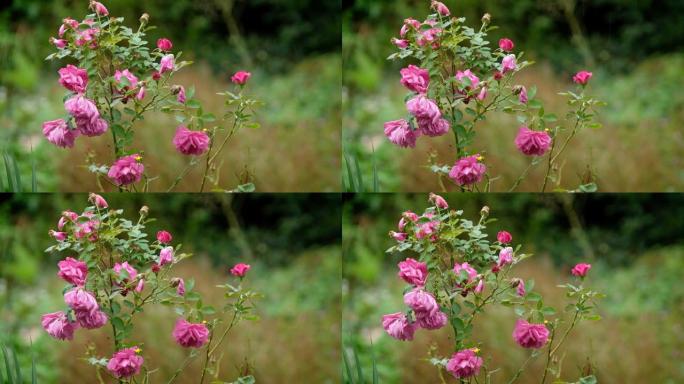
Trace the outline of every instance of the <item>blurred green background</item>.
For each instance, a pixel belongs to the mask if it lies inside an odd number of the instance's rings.
[[[465,16],[469,26],[478,26],[485,11],[492,15],[492,24],[500,26],[489,36],[492,43],[505,36],[514,40],[517,50],[538,63],[519,74],[518,82],[529,87],[535,84],[546,109],[562,117],[568,109],[557,93],[572,87],[571,75],[585,68],[595,73],[589,91],[609,103],[599,118],[604,128],[582,132],[566,153],[567,162],[563,169],[563,185],[571,189],[580,184],[580,177],[588,172],[586,165],[591,164],[601,191],[675,191],[684,188],[684,138],[681,127],[684,123],[684,55],[682,51],[684,36],[684,2],[676,0],[445,0],[453,15]],[[402,149],[391,144],[383,135],[383,122],[401,118],[405,115],[404,98],[407,92],[400,84],[399,70],[410,62],[389,62],[384,59],[395,50],[389,39],[397,37],[404,19],[410,16],[423,21],[429,12],[429,0],[350,0],[343,3],[343,146],[353,174],[361,173],[367,190],[372,190],[373,178],[377,177],[380,191],[421,192],[438,189],[437,178],[427,168],[429,152],[436,151],[440,163],[454,162],[452,137],[420,138],[416,149]],[[495,114],[479,126],[475,147],[488,150],[488,162],[493,174],[503,176],[492,186],[496,190],[508,189],[529,161],[515,149],[513,142],[518,126],[513,115]],[[520,187],[519,191],[539,191],[544,171],[539,166]]]
[[[173,244],[183,244],[183,250],[195,255],[174,268],[179,277],[196,279],[195,289],[202,293],[205,302],[217,306],[224,301],[222,291],[214,287],[228,280],[230,267],[239,262],[252,264],[246,283],[265,295],[258,305],[259,322],[242,322],[226,341],[220,367],[223,378],[234,379],[246,363],[252,366],[258,383],[339,383],[341,295],[340,281],[341,269],[340,235],[341,195],[227,195],[149,194],[144,195],[104,195],[112,208],[122,208],[126,218],[136,219],[141,205],[147,205],[155,221],[146,228],[152,237],[161,228],[173,233]],[[57,276],[57,262],[69,255],[44,253],[44,249],[53,243],[47,232],[54,227],[62,211],[68,209],[80,212],[87,204],[87,195],[0,194],[0,342],[17,350],[25,380],[29,380],[31,351],[36,356],[39,383],[95,382],[94,370],[82,358],[88,343],[96,345],[100,356],[112,353],[107,330],[79,331],[71,342],[54,340],[40,327],[40,315],[64,308],[62,294],[63,283]],[[151,306],[136,321],[135,338],[145,345],[145,358],[151,367],[160,367],[154,382],[169,378],[185,357],[185,351],[175,345],[170,333],[177,316],[171,309]],[[197,359],[180,379],[182,383],[194,383],[201,369],[201,362]]]
[[[195,60],[195,64],[179,73],[175,81],[187,88],[193,84],[206,110],[221,112],[224,102],[216,93],[228,89],[231,75],[238,70],[251,70],[250,92],[267,104],[258,114],[261,129],[245,130],[237,135],[224,153],[221,174],[221,185],[231,189],[251,176],[259,191],[339,191],[341,99],[340,0],[262,0],[152,1],[112,0],[104,2],[112,15],[125,17],[125,25],[135,27],[142,12],[150,14],[150,24],[157,26],[148,37],[153,45],[159,37],[170,37],[176,50],[183,51],[185,59]],[[57,148],[43,139],[40,124],[63,114],[62,98],[65,92],[59,85],[57,72],[66,62],[47,62],[43,59],[55,49],[47,40],[56,34],[63,18],[69,16],[81,20],[88,12],[88,0],[13,0],[0,5],[0,150],[15,160],[0,159],[0,176],[4,182],[7,172],[23,176],[21,190],[30,190],[32,168],[35,168],[37,189],[43,191],[78,192],[97,189],[94,179],[84,167],[86,154],[94,152],[99,163],[111,164],[110,137],[80,138],[72,150]],[[151,175],[161,175],[155,190],[165,190],[188,159],[176,152],[171,142],[177,124],[173,118],[162,113],[151,113],[136,130],[136,145],[148,154],[147,167]],[[195,191],[201,175],[197,169],[178,187],[177,191]],[[307,164],[306,172],[302,172],[301,164]],[[11,164],[6,170],[3,162]]]
[[[445,196],[452,209],[463,209],[465,218],[476,220],[483,205],[491,208],[490,218],[499,219],[487,228],[493,238],[500,229],[512,232],[513,244],[523,244],[522,252],[535,254],[514,269],[517,276],[535,281],[535,290],[544,296],[545,302],[559,308],[564,301],[564,292],[555,286],[569,281],[571,267],[580,261],[593,264],[588,281],[591,286],[607,295],[600,307],[602,321],[581,323],[566,344],[562,378],[572,381],[582,376],[580,372],[592,363],[599,383],[680,383],[684,381],[684,288],[680,282],[684,269],[684,196],[675,194],[653,195],[629,194],[562,195],[518,194],[454,194]],[[420,214],[428,205],[426,194],[363,194],[346,196],[343,211],[343,342],[350,360],[356,350],[365,378],[370,382],[374,359],[382,383],[439,383],[436,369],[427,361],[429,347],[434,344],[442,357],[451,352],[450,330],[418,331],[413,342],[400,342],[386,335],[381,325],[381,315],[403,310],[402,292],[406,285],[396,275],[398,262],[415,254],[386,254],[385,250],[396,243],[387,234],[395,228],[402,212],[409,209]],[[515,316],[511,308],[489,309],[473,329],[476,339],[483,342],[482,353],[493,357],[492,367],[502,367],[493,379],[497,384],[512,376],[528,355],[511,338]],[[539,382],[544,362],[539,358],[521,378],[522,383]]]

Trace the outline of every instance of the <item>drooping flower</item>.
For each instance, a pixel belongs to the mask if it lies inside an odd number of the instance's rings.
[[[450,124],[449,121],[443,118],[439,118],[435,120],[428,118],[418,118],[417,120],[419,129],[421,133],[431,137],[435,137],[443,135],[449,132],[450,128]]]
[[[177,290],[177,294],[180,296],[184,296],[186,291],[185,290],[185,284],[183,279],[179,277],[178,281]]]
[[[507,244],[511,242],[512,240],[512,236],[509,232],[504,230],[505,231],[499,231],[497,234],[497,241],[498,241],[503,244]]]
[[[144,362],[143,357],[138,355],[140,349],[136,346],[123,349],[114,354],[107,364],[107,368],[116,378],[124,378],[133,376],[138,374]]]
[[[97,1],[93,1],[91,0],[90,5],[91,9],[92,9],[99,15],[103,16],[107,16],[110,14],[109,13],[106,7],[101,3]]]
[[[402,242],[406,240],[408,235],[406,233],[400,232],[390,231],[389,233],[392,238],[399,242]]]
[[[436,194],[430,192],[429,197],[429,201],[431,202],[437,207],[441,209],[447,209],[449,208],[448,204],[444,198]]]
[[[66,304],[76,312],[93,312],[100,309],[96,299],[92,294],[81,287],[76,287],[64,293],[64,300]]]
[[[430,82],[429,72],[425,69],[423,69],[414,65],[410,65],[406,68],[402,68],[400,72],[401,76],[401,84],[410,90],[419,93],[426,93]]]
[[[114,266],[113,270],[116,276],[120,276],[122,271],[126,271],[128,276],[121,279],[121,283],[126,284],[132,281],[135,281],[138,275],[138,271],[126,261],[122,263],[117,262]]]
[[[520,103],[525,104],[529,103],[528,102],[528,96],[526,87],[522,86],[520,90],[519,97],[519,99]]]
[[[410,29],[418,30],[421,27],[421,23],[419,21],[412,18],[406,18],[400,32],[400,35],[403,39],[406,35]]]
[[[499,267],[500,268],[513,262],[513,254],[514,252],[512,247],[506,247],[502,249],[501,249],[499,253],[499,257],[497,263],[497,267]]]
[[[58,340],[72,340],[74,331],[78,328],[78,324],[74,322],[70,322],[66,314],[60,311],[61,312],[55,312],[42,315],[41,320],[41,325],[49,335]]]
[[[395,313],[383,315],[382,322],[383,327],[388,334],[395,339],[403,341],[412,340],[415,332],[416,326],[410,323],[409,322],[404,313],[398,312]]]
[[[448,319],[445,313],[437,311],[431,314],[421,316],[417,316],[417,324],[422,328],[430,330],[434,330],[439,329],[446,325]]]
[[[417,288],[404,294],[404,303],[415,312],[417,317],[422,316],[428,316],[433,314],[437,311],[439,311],[439,305],[433,296],[428,292],[420,288]]]
[[[90,119],[86,119],[76,118],[76,124],[81,134],[91,137],[100,136],[108,130],[108,125],[107,121],[101,118]]]
[[[542,348],[548,340],[549,332],[544,324],[537,324],[529,323],[523,319],[518,319],[513,332],[513,339],[521,346],[525,348],[536,348],[534,349]]]
[[[162,230],[157,232],[156,237],[159,242],[163,244],[169,244],[172,240],[172,236],[168,231]]]
[[[230,273],[234,276],[239,277],[244,277],[246,274],[251,268],[252,267],[248,264],[243,263],[239,263],[230,269]]]
[[[90,193],[89,197],[89,201],[94,204],[97,208],[101,209],[105,209],[109,207],[107,202],[101,195],[93,193]]]
[[[82,94],[77,94],[68,99],[64,104],[66,111],[77,119],[86,120],[96,120],[100,115],[94,102],[88,99]]]
[[[137,154],[132,154],[134,155],[125,156],[118,159],[110,168],[107,176],[118,185],[121,186],[139,182],[144,171],[144,166],[140,161],[142,158]]]
[[[516,282],[516,294],[521,297],[524,297],[526,293],[525,285],[524,280],[517,278],[515,284]]]
[[[172,54],[168,54],[164,56],[161,58],[160,63],[159,71],[161,74],[172,71],[174,68],[175,63],[174,60],[174,55]]]
[[[401,49],[404,49],[408,47],[410,41],[403,39],[392,38],[391,42],[397,47]]]
[[[162,266],[167,265],[173,263],[174,259],[174,254],[173,256],[174,251],[173,247],[169,246],[164,248],[160,251],[160,253],[158,263],[159,266]]]
[[[434,101],[429,99],[424,95],[420,94],[407,101],[406,105],[408,112],[415,116],[418,119],[422,119],[430,121],[434,123],[442,117],[441,113],[437,105]]]
[[[59,83],[67,89],[74,92],[79,93],[85,92],[88,82],[88,75],[86,69],[79,68],[70,64],[65,67],[60,69],[59,70]]]
[[[392,143],[401,147],[406,148],[411,147],[411,148],[415,147],[416,140],[420,135],[420,131],[411,129],[408,122],[402,118],[401,120],[389,121],[384,124],[384,133]]]
[[[59,38],[63,37],[67,30],[72,29],[70,30],[74,30],[78,28],[79,24],[79,22],[71,18],[64,18],[62,24],[59,29],[58,34]]]
[[[420,287],[424,286],[428,275],[427,264],[418,261],[412,258],[407,258],[407,259],[398,263],[399,273],[398,271],[398,276],[406,282],[415,286]]]
[[[67,258],[59,262],[58,263],[58,276],[67,282],[73,284],[77,286],[83,286],[86,281],[88,270],[86,263],[70,257]]]
[[[173,143],[177,150],[179,152],[185,155],[200,155],[204,153],[208,150],[210,142],[209,136],[204,131],[192,131],[181,125],[179,126],[173,139]]]
[[[513,54],[509,54],[504,57],[502,61],[501,68],[501,72],[505,74],[506,73],[511,71],[515,71],[517,68],[516,56]]]
[[[514,44],[512,40],[508,38],[503,38],[499,40],[499,46],[503,51],[508,52],[512,51],[514,48]]]
[[[486,165],[479,161],[480,157],[478,154],[470,156],[459,159],[449,173],[449,177],[454,180],[458,184],[462,186],[479,183],[481,181],[486,171]]]
[[[251,73],[246,71],[237,71],[231,78],[231,80],[234,84],[239,85],[243,85],[247,83],[251,76]]]
[[[42,131],[47,140],[57,146],[62,148],[73,147],[75,139],[79,136],[79,131],[74,129],[69,129],[67,122],[62,119],[56,119],[58,120],[47,121],[42,124]]]
[[[183,86],[179,86],[179,88],[177,96],[177,101],[182,104],[184,104],[186,101],[186,96],[185,89]]]
[[[172,334],[176,342],[183,347],[188,348],[199,348],[207,343],[209,336],[209,331],[205,324],[201,323],[191,323],[182,318],[179,318],[176,323]]]
[[[433,0],[431,4],[431,7],[437,11],[440,15],[445,16],[449,16],[450,12],[447,6],[441,2],[434,0]]]
[[[578,84],[582,85],[586,85],[592,77],[594,73],[586,71],[581,71],[574,75],[573,77],[573,81]]]
[[[50,230],[48,234],[56,240],[61,242],[62,241],[66,240],[67,236],[67,233],[63,232],[53,231],[55,230]]]
[[[534,131],[525,126],[521,126],[515,140],[515,144],[522,153],[529,156],[543,156],[550,148],[552,143],[552,139],[548,133],[544,131]]]
[[[571,272],[574,276],[581,277],[585,277],[588,272],[591,268],[591,264],[583,263],[579,263],[572,268]]]
[[[56,39],[51,37],[50,40],[51,43],[55,45],[56,48],[62,49],[66,47],[67,45],[67,40],[63,39]]]
[[[79,325],[87,329],[95,329],[100,328],[106,324],[108,320],[107,314],[99,310],[94,311],[76,311],[75,315]]]
[[[162,51],[169,51],[172,49],[173,45],[171,41],[167,38],[161,38],[157,40],[157,48],[161,50]]]
[[[465,349],[453,354],[447,363],[446,368],[455,378],[465,378],[478,375],[484,360],[476,354],[472,349]]]

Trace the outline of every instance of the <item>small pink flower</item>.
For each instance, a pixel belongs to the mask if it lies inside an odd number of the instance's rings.
[[[419,226],[415,234],[417,239],[422,239],[428,237],[434,240],[437,231],[440,223],[437,221],[430,221]]]
[[[401,49],[404,49],[408,47],[410,41],[403,39],[392,38],[391,42],[397,47]]]
[[[99,310],[99,306],[93,294],[87,291],[81,287],[76,287],[64,293],[64,299],[66,304],[76,312],[93,312]]]
[[[402,119],[401,120],[389,121],[384,124],[384,132],[388,139],[394,144],[404,148],[415,147],[417,137],[422,133],[418,130],[412,130],[406,120]]]
[[[80,133],[86,136],[92,137],[99,136],[105,133],[108,129],[108,125],[107,121],[99,117],[94,119],[80,118],[76,118],[76,124],[78,129]]]
[[[239,85],[243,85],[247,83],[251,76],[251,73],[246,71],[237,71],[231,78],[231,80],[234,84]]]
[[[480,278],[474,290],[475,295],[476,294],[480,294],[484,291],[485,285],[484,279],[482,278]]]
[[[163,266],[165,265],[172,264],[174,260],[174,251],[173,247],[169,246],[164,248],[160,251],[160,253],[158,263],[159,266]]]
[[[185,290],[185,284],[183,279],[181,277],[178,282],[177,289],[177,294],[180,296],[184,296],[186,291]]]
[[[453,354],[447,363],[446,368],[454,377],[460,379],[478,375],[483,364],[483,359],[477,356],[473,350],[469,349],[465,349]]]
[[[462,271],[465,271],[466,277],[465,284],[469,284],[473,282],[476,278],[478,274],[477,270],[470,266],[470,263],[464,262],[461,264],[455,263],[453,270],[454,274],[459,278]]]
[[[407,101],[406,105],[408,112],[415,116],[416,118],[428,120],[435,122],[441,118],[441,113],[437,105],[434,101],[429,99],[424,95],[420,94]]]
[[[97,238],[97,230],[99,225],[99,221],[95,220],[90,220],[85,222],[77,223],[74,232],[74,237],[77,239],[81,239],[86,238],[90,241],[95,241]]]
[[[414,324],[410,324],[404,313],[398,312],[396,313],[383,315],[382,322],[383,327],[388,334],[395,339],[404,341],[409,340],[413,340],[414,333],[416,328]]]
[[[58,262],[58,267],[59,269],[58,276],[67,282],[77,286],[83,286],[86,281],[88,270],[86,263],[75,259],[68,256],[65,260]]]
[[[176,321],[176,323],[172,334],[176,342],[181,346],[187,348],[200,348],[208,342],[209,335],[209,331],[205,324],[201,323],[191,323],[181,318]]]
[[[532,324],[522,319],[518,319],[513,334],[513,338],[518,344],[524,348],[536,348],[534,349],[542,348],[548,340],[549,332],[544,324]]]
[[[439,309],[439,305],[433,296],[426,291],[420,288],[417,288],[404,295],[404,303],[415,312],[417,317],[424,316],[429,316],[440,310]]]
[[[146,94],[146,90],[144,86],[141,86],[137,94],[136,95],[136,99],[138,100],[142,100],[144,99]]]
[[[115,263],[113,270],[116,276],[120,276],[122,271],[126,271],[128,276],[122,279],[120,283],[127,284],[132,281],[135,281],[138,275],[138,271],[126,261],[122,263]]]
[[[62,49],[66,47],[67,45],[67,40],[63,39],[57,39],[51,38],[50,40],[52,44],[54,44],[56,48]]]
[[[429,201],[431,202],[437,207],[441,209],[447,209],[449,208],[448,204],[444,198],[440,196],[433,193],[430,193],[429,197]]]
[[[526,293],[525,284],[523,280],[521,279],[517,279],[516,282],[516,294],[521,297],[524,297]]]
[[[504,51],[509,52],[513,50],[514,48],[514,44],[512,40],[507,38],[503,38],[499,40],[499,47]]]
[[[583,263],[579,263],[572,268],[571,272],[574,276],[581,277],[585,277],[588,272],[591,268],[591,264]]]
[[[77,67],[70,64],[65,67],[60,69],[58,72],[60,77],[58,82],[67,89],[74,92],[79,93],[85,92],[88,82],[88,75],[86,70]]]
[[[421,316],[417,317],[417,324],[422,328],[430,330],[434,330],[442,328],[448,321],[447,315],[440,311],[438,311],[433,313],[426,316]]]
[[[140,293],[144,290],[145,283],[144,279],[141,278],[138,282],[137,286],[136,284],[135,292]]]
[[[181,125],[179,126],[173,139],[173,143],[177,150],[179,152],[185,155],[200,155],[204,153],[208,150],[210,142],[209,136],[204,131],[192,131]]]
[[[66,314],[60,311],[60,312],[49,313],[41,316],[41,325],[49,335],[58,340],[72,340],[73,336],[74,330],[78,328],[78,324],[74,322],[70,322]]]
[[[405,37],[408,32],[411,28],[415,30],[417,30],[421,27],[421,23],[419,21],[412,18],[406,18],[400,32],[400,35],[402,38]]]
[[[67,236],[67,233],[63,232],[59,232],[52,230],[50,230],[48,234],[56,240],[61,242],[66,240]]]
[[[440,15],[445,16],[449,16],[450,12],[446,5],[441,2],[433,0],[431,4],[431,7],[437,11]]]
[[[427,268],[427,264],[423,263],[411,258],[407,258],[406,260],[398,263],[399,273],[398,271],[398,276],[402,279],[408,283],[413,285],[417,287],[421,287],[425,285],[428,274]]]
[[[134,347],[123,349],[115,353],[109,361],[106,368],[117,378],[127,378],[138,374],[144,362],[143,357],[138,355],[140,350],[136,345]]]
[[[91,1],[90,6],[98,15],[104,16],[108,16],[110,14],[109,13],[107,9],[102,3],[95,1]]]
[[[42,128],[43,133],[47,140],[57,146],[63,148],[69,148],[73,147],[75,139],[79,136],[79,131],[75,129],[69,129],[69,128],[65,120],[61,119],[56,119],[58,120],[47,121],[43,123]]]
[[[505,56],[502,61],[501,68],[501,72],[505,74],[505,73],[516,70],[517,68],[516,57],[513,53],[509,55]]]
[[[401,242],[405,241],[406,240],[408,235],[406,233],[400,232],[390,231],[390,237],[394,238],[396,241]]]
[[[525,104],[529,103],[528,102],[528,96],[526,87],[522,86],[521,89],[519,96],[519,99],[520,103]]]
[[[162,230],[163,231],[158,231],[156,235],[158,241],[163,244],[169,244],[172,240],[172,236],[168,231]]]
[[[455,76],[456,78],[461,83],[464,78],[468,78],[470,81],[470,86],[466,87],[467,88],[473,89],[478,88],[478,86],[480,82],[479,78],[473,73],[472,73],[470,69],[466,69],[468,70],[462,71],[458,70]]]
[[[73,116],[78,119],[89,120],[89,121],[96,120],[100,115],[96,105],[93,101],[88,99],[82,94],[77,94],[68,99],[64,104],[66,111]]]
[[[114,76],[114,77],[118,84],[117,87],[124,90],[133,89],[137,88],[138,82],[138,78],[132,73],[127,69],[122,70],[124,71],[116,70]],[[124,86],[120,84],[122,78],[127,78],[129,85]]]
[[[466,185],[475,184],[481,181],[487,169],[485,165],[479,161],[480,156],[477,154],[475,155],[469,156],[459,159],[449,173],[449,177],[455,181],[458,184],[462,186]]]
[[[425,69],[423,69],[414,65],[410,65],[406,68],[404,68],[400,71],[401,77],[401,84],[410,90],[419,93],[426,93],[430,82],[429,72]]]
[[[114,183],[120,186],[139,182],[144,171],[144,165],[140,161],[142,158],[137,154],[132,154],[134,155],[125,156],[118,159],[109,169],[108,176]]]
[[[186,96],[185,89],[183,86],[179,86],[179,90],[177,96],[177,101],[182,104],[184,104],[186,101]]]
[[[513,262],[513,254],[514,252],[512,247],[506,247],[502,249],[501,249],[499,253],[499,257],[497,263],[497,267],[499,267],[500,268]]]
[[[482,87],[481,91],[480,92],[477,97],[478,100],[483,101],[486,99],[488,93],[487,91],[487,87]]]
[[[586,71],[581,71],[574,75],[573,77],[573,81],[578,84],[582,85],[586,85],[592,77],[594,73]]]
[[[499,231],[497,234],[497,241],[498,241],[503,244],[507,244],[511,242],[512,240],[512,236],[509,232],[505,231]]]
[[[167,52],[171,50],[173,46],[172,42],[169,39],[165,38],[161,38],[157,40],[157,48],[161,50],[162,51],[167,51]]]
[[[79,311],[75,312],[75,316],[78,324],[84,328],[89,329],[95,329],[100,328],[106,324],[108,320],[107,315],[103,312],[99,310],[94,311]]]
[[[439,47],[438,39],[440,34],[442,33],[442,29],[438,28],[433,28],[426,30],[419,34],[416,40],[416,44],[422,47],[428,43],[432,43],[432,47],[435,49]]]
[[[163,56],[160,62],[159,72],[161,74],[172,71],[174,68],[175,63],[174,62],[174,55],[172,54],[168,54],[164,56]]]
[[[544,131],[534,131],[525,126],[521,126],[519,132],[515,139],[515,144],[522,153],[529,156],[543,156],[550,148],[552,143],[552,139],[548,133]]]
[[[434,120],[430,118],[417,118],[418,125],[421,133],[431,137],[435,137],[443,135],[449,132],[450,128],[450,124],[448,120],[441,118]]]
[[[72,29],[70,30],[74,30],[78,28],[79,24],[79,22],[73,19],[69,18],[65,18],[64,20],[63,18],[63,23],[60,27],[58,33],[59,38],[63,37],[67,30]]]
[[[89,196],[89,201],[94,204],[97,208],[102,209],[104,209],[108,208],[108,204],[106,200],[100,195],[99,194],[91,193]]]
[[[234,276],[239,277],[244,277],[246,274],[251,268],[252,267],[248,264],[243,263],[239,263],[230,269],[230,273]]]

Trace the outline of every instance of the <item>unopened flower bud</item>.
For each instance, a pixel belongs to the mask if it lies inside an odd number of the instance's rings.
[[[178,85],[173,85],[171,88],[172,94],[175,95],[179,94],[182,88],[182,86]]]
[[[139,19],[139,20],[143,27],[144,26],[149,22],[149,14],[145,13],[143,13]]]
[[[488,217],[488,216],[490,212],[490,208],[488,206],[484,206],[481,210],[480,213],[480,215],[484,218]]]
[[[488,25],[491,21],[491,15],[489,13],[485,13],[482,18],[481,20],[484,25]]]
[[[521,85],[516,85],[513,89],[513,91],[515,95],[519,95],[523,90],[524,87]]]
[[[147,217],[149,213],[149,209],[148,206],[142,206],[139,212],[142,217]]]
[[[181,279],[179,278],[173,278],[171,281],[171,287],[178,287],[179,283],[180,285]]]

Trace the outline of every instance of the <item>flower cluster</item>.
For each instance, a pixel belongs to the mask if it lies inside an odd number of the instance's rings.
[[[158,38],[155,49],[148,48],[144,33],[154,27],[148,25],[149,15],[143,14],[137,32],[123,25],[123,18],[112,17],[104,4],[91,0],[90,7],[93,12],[80,21],[65,17],[58,31],[58,37],[50,39],[57,51],[49,56],[48,60],[70,58],[78,62],[59,69],[59,82],[68,92],[64,104],[67,117],[43,122],[43,133],[47,140],[59,147],[72,148],[78,136],[99,136],[111,130],[115,159],[109,167],[91,164],[90,171],[100,176],[106,176],[108,181],[121,190],[131,188],[145,178],[144,190],[151,178],[145,176],[142,152],[132,148],[135,123],[142,121],[147,112],[156,110],[176,114],[176,119],[181,122],[171,142],[179,153],[190,156],[209,156],[205,169],[204,178],[210,178],[209,171],[217,168],[212,164],[223,145],[210,154],[217,133],[226,132],[226,142],[249,119],[243,111],[254,106],[259,102],[242,96],[242,92],[252,73],[238,70],[231,78],[236,90],[225,105],[238,107],[223,116],[220,125],[210,130],[204,126],[218,119],[212,113],[203,113],[200,103],[194,97],[194,87],[186,92],[185,86],[170,83],[176,72],[191,63],[179,60],[182,52],[173,52],[173,43],[167,38]],[[182,172],[172,186],[173,188],[187,172]],[[231,129],[226,128],[231,120],[235,120]],[[194,166],[197,162],[192,158],[188,166]]]
[[[398,340],[411,341],[418,329],[434,330],[450,325],[454,333],[455,353],[448,358],[434,358],[430,360],[440,369],[444,369],[459,379],[478,376],[486,360],[481,357],[481,343],[470,340],[473,323],[486,306],[497,304],[515,308],[518,319],[511,327],[513,341],[522,348],[534,350],[550,348],[548,366],[553,362],[552,357],[565,338],[554,341],[555,332],[565,324],[561,316],[552,318],[556,310],[543,304],[543,299],[539,293],[533,291],[533,280],[526,282],[519,277],[511,276],[514,266],[529,256],[520,252],[520,246],[512,246],[513,236],[507,231],[501,229],[492,243],[487,240],[486,225],[489,221],[489,207],[483,207],[478,223],[465,219],[462,211],[450,210],[446,199],[431,193],[429,199],[432,204],[421,216],[409,210],[403,213],[397,225],[399,231],[391,231],[390,235],[397,243],[388,252],[412,251],[420,255],[420,259],[408,258],[398,263],[398,277],[412,286],[404,294],[405,311],[382,316],[382,325],[388,335]],[[594,319],[594,300],[602,296],[580,285],[567,284],[568,297],[577,300],[567,309],[575,316],[567,327],[566,336],[580,319]],[[583,281],[592,265],[581,263],[572,268],[572,274]]]
[[[469,151],[476,133],[475,127],[478,122],[484,120],[487,113],[495,110],[519,114],[518,120],[522,123],[514,142],[515,146],[524,155],[533,157],[531,161],[536,164],[536,157],[548,155],[551,160],[545,179],[549,178],[553,164],[562,150],[554,154],[554,142],[559,139],[560,128],[551,129],[547,124],[556,121],[555,115],[545,113],[540,101],[535,99],[536,87],[528,88],[514,82],[517,73],[532,64],[522,59],[522,53],[515,53],[515,43],[509,38],[499,39],[498,48],[491,48],[486,34],[495,27],[491,26],[491,16],[487,13],[482,19],[482,27],[476,30],[465,25],[465,18],[453,17],[446,4],[432,0],[431,7],[434,11],[422,22],[412,18],[405,19],[398,37],[391,40],[399,51],[389,56],[390,60],[414,58],[420,65],[410,64],[400,71],[401,83],[410,93],[405,100],[408,117],[384,123],[384,133],[391,142],[403,148],[414,148],[420,136],[441,136],[453,131],[457,159],[452,166],[432,164],[432,170],[440,176],[447,176],[462,190],[473,188],[487,178],[484,190],[489,190],[489,178],[483,155]],[[592,74],[583,70],[572,78],[582,88],[581,99],[594,101],[583,94]],[[582,125],[590,124],[591,115]],[[572,133],[567,137],[572,138],[576,134]],[[575,127],[574,132],[581,128]]]
[[[101,195],[91,194],[89,198],[91,205],[80,214],[70,210],[64,211],[50,234],[57,243],[46,250],[50,252],[66,252],[70,255],[58,262],[58,276],[68,284],[64,294],[65,310],[42,315],[41,325],[49,335],[60,340],[72,340],[77,329],[97,329],[110,322],[113,332],[114,352],[110,359],[97,358],[88,360],[118,379],[129,378],[138,374],[145,363],[139,342],[128,342],[134,325],[133,319],[146,305],[159,304],[173,306],[179,315],[171,335],[178,345],[185,348],[209,348],[211,334],[219,329],[223,321],[222,317],[208,318],[217,311],[211,306],[203,305],[199,294],[193,290],[194,283],[172,275],[173,266],[191,255],[179,252],[181,248],[170,245],[174,237],[168,231],[162,230],[156,233],[156,242],[147,242],[144,228],[149,210],[144,206],[140,211],[140,217],[136,223],[123,219],[121,210],[111,210],[106,200]],[[258,295],[242,287],[242,282],[251,266],[240,262],[227,272],[240,278],[240,285],[225,284],[226,296],[230,300],[223,311],[233,313],[232,320],[225,326],[224,335],[242,318],[251,318],[252,302]],[[211,348],[212,353],[223,340],[222,336]],[[213,360],[208,352],[205,370]]]

